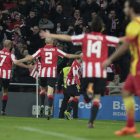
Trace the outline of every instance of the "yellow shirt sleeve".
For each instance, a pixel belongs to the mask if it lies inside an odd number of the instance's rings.
[[[140,22],[133,20],[135,21],[130,22],[127,27],[126,30],[126,40],[130,42],[133,42],[131,41],[135,40],[136,36],[137,38],[139,34],[140,36]]]

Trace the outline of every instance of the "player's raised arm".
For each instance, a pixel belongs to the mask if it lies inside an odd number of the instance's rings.
[[[72,41],[71,36],[67,35],[56,34],[52,34],[48,31],[42,31],[41,30],[40,35],[42,38],[46,38],[50,37],[54,39],[57,39],[63,41],[71,42]]]
[[[82,58],[82,52],[80,55],[70,54],[66,54],[65,57],[69,59],[73,59]]]
[[[29,56],[27,57],[19,60],[15,60],[14,63],[15,64],[19,66],[20,66],[24,67],[25,65],[23,65],[23,62],[26,62],[31,61],[35,58],[33,56]],[[26,66],[27,66],[28,65],[26,65]]]

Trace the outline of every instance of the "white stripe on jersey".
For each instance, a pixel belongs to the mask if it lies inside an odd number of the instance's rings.
[[[41,73],[41,77],[45,77],[45,73],[46,69],[45,67],[40,71]]]
[[[92,74],[93,69],[92,62],[89,62],[87,68],[88,72],[87,73],[88,77],[93,77],[93,72]]]
[[[53,77],[55,77],[55,71],[56,73],[55,67],[53,67]]]
[[[100,68],[100,63],[95,63],[95,76],[100,78],[101,76],[101,68],[100,70],[101,66]],[[90,71],[89,69],[88,73]]]
[[[11,77],[11,70],[8,70],[8,79],[12,78]]]
[[[73,77],[71,85],[74,85],[75,83],[75,79]]]
[[[2,78],[6,79],[6,70],[3,70],[3,74]]]
[[[47,77],[50,77],[51,75],[51,67],[48,67],[47,70]]]
[[[16,59],[14,54],[11,54],[11,59],[13,63]]]
[[[106,36],[106,40],[111,42],[114,43],[119,43],[119,38],[111,36]]]
[[[103,70],[103,77],[106,78],[107,78],[107,70]]]
[[[86,64],[87,63],[83,62],[83,77],[87,76],[86,75]]]
[[[64,56],[66,56],[66,53],[58,49],[57,50],[58,52]]]
[[[39,57],[39,53],[41,52],[40,48],[37,52],[32,55],[34,58]]]

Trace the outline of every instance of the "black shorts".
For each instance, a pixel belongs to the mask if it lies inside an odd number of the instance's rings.
[[[105,78],[82,78],[81,81],[81,93],[85,94],[86,93],[86,89],[87,89],[89,83],[93,83],[94,84],[93,88],[94,92],[94,94],[101,94],[99,95],[104,96],[104,91],[105,93],[107,79]]]
[[[44,87],[49,86],[53,88],[55,87],[56,82],[56,78],[46,77],[41,77],[40,76],[39,81],[40,86]]]
[[[75,85],[67,86],[67,87],[66,91],[68,95],[73,97],[78,96],[80,96],[80,90],[78,89],[76,83]]]
[[[6,79],[0,78],[0,86],[5,89],[8,89],[9,87],[10,79]]]

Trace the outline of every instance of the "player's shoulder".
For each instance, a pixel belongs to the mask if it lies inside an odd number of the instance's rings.
[[[128,30],[133,28],[134,29],[140,29],[140,17],[136,18],[133,20],[128,24],[126,29]]]

